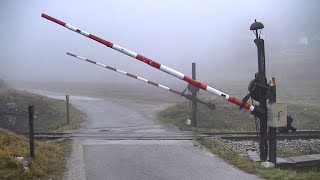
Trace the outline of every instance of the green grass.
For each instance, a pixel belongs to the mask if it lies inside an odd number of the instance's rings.
[[[204,105],[198,104],[197,123],[198,128],[193,130],[208,131],[245,131],[254,130],[255,127],[254,122],[254,118],[250,116],[249,112],[240,109],[236,106],[219,99],[216,99],[214,102],[216,106],[216,110],[211,110]],[[188,119],[191,119],[191,107],[190,102],[182,102],[184,103],[179,103],[166,109],[162,111],[158,114],[158,119],[163,122],[175,125],[183,129],[190,129],[190,127],[185,125],[185,121]]]
[[[216,105],[216,110],[211,110],[203,105],[199,104],[198,105],[197,122],[198,128],[195,129],[185,125],[186,120],[191,118],[191,107],[190,102],[179,103],[173,106],[166,109],[158,114],[158,119],[163,122],[175,125],[183,129],[190,129],[204,131],[255,131],[255,121],[253,116],[251,116],[249,112],[245,110],[241,110],[236,106],[230,103],[220,99],[215,99],[214,102]],[[319,121],[320,113],[320,105],[316,104],[306,104],[308,103],[301,104],[289,103],[288,106],[288,114],[291,114],[294,119],[293,124],[296,128],[301,129],[305,129],[320,130],[320,125]]]
[[[70,125],[67,125],[66,115],[66,102],[61,100],[56,100],[22,91],[15,90],[6,86],[1,86],[0,89],[0,179],[61,179],[64,171],[66,170],[65,165],[67,156],[71,153],[71,144],[69,140],[65,140],[61,142],[52,142],[48,143],[41,141],[35,141],[35,158],[33,159],[29,158],[29,140],[26,138],[9,131],[1,128],[5,128],[18,133],[24,132],[28,132],[28,105],[35,105],[35,132],[56,132],[79,128],[81,122],[84,122],[84,114],[82,113],[71,105],[70,106]],[[18,162],[13,158],[17,156],[21,156],[26,158],[30,162],[29,171],[24,174],[21,174],[18,169]],[[7,103],[14,103],[17,105],[16,110],[9,111],[7,107]],[[15,124],[8,124],[8,119],[14,120]]]
[[[293,125],[299,129],[307,129],[320,130],[320,125],[319,121],[320,113],[320,106],[319,104],[311,103],[290,103],[288,106],[288,114],[292,114],[292,116],[294,119]]]
[[[289,180],[319,180],[320,178],[320,172],[316,170],[303,170],[299,171],[293,170],[268,169],[263,167],[264,166],[259,165],[259,163],[251,161],[249,158],[238,155],[237,153],[229,149],[222,146],[217,142],[213,140],[205,139],[200,139],[199,142],[213,153],[217,155],[229,163],[246,172],[253,174],[255,174],[265,179],[276,180],[284,180],[282,179]]]
[[[35,141],[35,158],[31,159],[29,156],[29,140],[23,136],[14,133],[0,128],[0,179],[62,179],[62,173],[65,169],[66,157],[70,152],[71,146],[68,140],[65,140],[61,142],[52,142],[48,143],[40,141]],[[18,167],[19,163],[13,157],[21,156],[27,159],[30,164],[27,172],[23,173],[19,172]]]

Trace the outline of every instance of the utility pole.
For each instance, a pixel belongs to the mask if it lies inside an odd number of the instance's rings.
[[[198,91],[194,91],[193,93],[192,91],[192,118],[193,126],[196,127],[197,125],[197,95]],[[192,63],[192,79],[195,80],[196,80],[196,63]]]
[[[262,161],[266,161],[267,159],[268,154],[267,131],[267,92],[268,88],[266,76],[265,61],[265,55],[264,40],[260,38],[261,30],[265,27],[262,23],[255,20],[255,24],[254,22],[250,27],[250,30],[253,30],[256,36],[256,38],[254,41],[257,47],[258,57],[258,78],[257,76],[259,89],[258,88],[259,98],[259,107],[261,108],[262,112],[261,116],[260,117],[260,160]],[[260,33],[258,33],[258,30],[260,30]]]

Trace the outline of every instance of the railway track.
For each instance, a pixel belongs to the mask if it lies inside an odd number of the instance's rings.
[[[278,139],[276,140],[289,140],[308,139],[320,139],[320,131],[315,131],[303,130],[301,131],[291,132],[287,133],[283,133],[277,132],[276,138]],[[259,133],[255,132],[234,132],[230,133],[225,133],[217,134],[213,134],[211,135],[216,136],[220,135],[220,138],[223,139],[233,140],[237,141],[246,140],[258,140],[259,138]]]
[[[57,139],[60,138],[93,138],[109,140],[194,140],[199,138],[208,137],[214,137],[218,138],[238,141],[243,140],[256,140],[260,137],[256,135],[258,133],[253,131],[249,132],[223,132],[211,133],[197,132],[199,133],[192,132],[170,133],[131,133],[111,132],[105,131],[107,132],[95,132],[73,133],[63,133],[59,132],[55,133],[34,133],[35,138]],[[277,133],[277,139],[281,140],[288,139],[286,140],[305,139],[320,139],[320,131],[307,131],[299,131],[287,133]],[[24,133],[24,135],[28,135],[28,133]]]
[[[277,135],[276,139],[279,140],[289,140],[308,139],[320,139],[320,134],[302,135],[304,134],[287,135],[283,135]],[[219,138],[224,139],[233,140],[237,141],[246,140],[258,140],[259,138],[259,136],[255,135],[243,135],[241,136],[222,136]]]
[[[54,139],[63,138],[91,138],[95,139],[114,140],[193,140],[197,139],[201,137],[210,137],[209,135],[190,133],[118,133],[102,132],[96,133],[92,132],[94,133],[35,133],[34,136],[36,138]]]

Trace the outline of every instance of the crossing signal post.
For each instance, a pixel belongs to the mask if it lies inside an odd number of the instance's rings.
[[[266,161],[267,159],[268,152],[267,133],[267,93],[268,87],[266,75],[265,62],[265,54],[264,41],[261,37],[261,31],[264,27],[263,23],[255,21],[250,27],[250,30],[252,30],[257,38],[254,41],[257,47],[258,57],[258,72],[256,77],[257,81],[256,86],[260,86],[258,87],[259,101],[259,107],[262,113],[261,113],[259,118],[260,120],[260,160],[262,161]]]
[[[267,161],[268,155],[268,149],[269,151],[269,161],[276,164],[276,130],[282,129],[283,131],[288,130],[294,131],[297,130],[293,127],[291,125],[293,119],[289,116],[287,116],[287,103],[276,103],[276,88],[275,77],[269,83],[267,83],[265,63],[265,54],[264,41],[260,35],[264,25],[260,22],[255,21],[250,27],[250,28],[254,33],[256,37],[254,41],[257,47],[258,57],[258,71],[255,75],[255,79],[251,81],[248,88],[249,94],[243,99],[243,103],[247,102],[250,97],[255,100],[259,102],[259,106],[255,108],[257,111],[251,113],[260,119],[260,161]]]

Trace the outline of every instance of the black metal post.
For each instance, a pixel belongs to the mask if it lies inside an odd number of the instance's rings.
[[[34,106],[28,106],[29,118],[29,132],[30,148],[30,157],[33,158],[34,158]]]
[[[67,124],[70,125],[70,122],[69,119],[70,121],[69,116],[69,95],[66,95],[66,99],[67,113]]]
[[[262,85],[262,88],[259,88],[260,93],[259,91],[260,97],[259,106],[264,113],[261,115],[260,120],[260,157],[261,161],[266,161],[267,159],[268,153],[267,132],[267,102],[266,93],[267,89],[263,88],[263,87],[267,87],[267,83],[265,65],[265,55],[264,40],[259,37],[261,36],[257,36],[257,37],[254,41],[257,47],[258,55],[258,81],[260,85]],[[258,34],[258,32],[256,29],[256,33]]]
[[[277,146],[276,139],[276,128],[274,127],[269,127],[269,161],[275,164],[276,166],[276,149],[277,151],[276,146]]]
[[[276,148],[277,144],[276,139],[276,127],[269,127],[269,161],[275,164],[276,166]],[[275,103],[276,101],[276,87],[275,78],[272,78],[272,80],[269,85],[270,89],[270,94],[269,103]]]
[[[197,90],[196,92],[192,92],[192,118],[193,126],[196,127],[197,125]],[[195,80],[196,80],[196,63],[192,63],[192,79]]]

